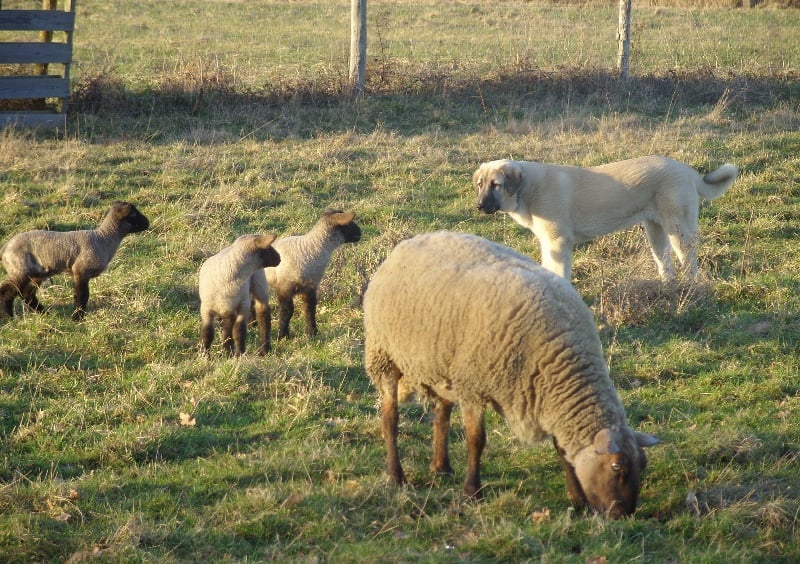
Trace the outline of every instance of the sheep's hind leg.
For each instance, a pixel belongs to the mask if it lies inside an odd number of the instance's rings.
[[[271,312],[269,304],[258,301],[256,301],[254,307],[259,336],[259,343],[258,354],[263,355],[271,350],[271,339],[270,335],[271,317]]]
[[[228,356],[233,356],[234,350],[233,332],[235,320],[233,316],[226,316],[222,318],[222,347]]]
[[[287,338],[290,336],[289,331],[290,322],[294,312],[293,296],[289,296],[287,299],[278,295],[278,315],[279,319],[278,328],[278,339]]]
[[[383,376],[381,388],[382,431],[387,451],[387,471],[394,484],[406,484],[406,479],[400,462],[398,444],[398,426],[399,418],[397,394],[397,383],[401,375],[399,369],[389,360],[391,366]]]
[[[247,333],[248,316],[245,314],[243,315],[238,315],[234,323],[233,330],[233,336],[235,348],[235,355],[238,356],[245,353]]]
[[[308,337],[313,337],[317,335],[316,311],[317,307],[317,294],[315,288],[302,292],[301,296],[303,301],[304,309],[304,316],[306,327],[306,333]]]
[[[450,427],[450,418],[453,407],[453,403],[444,399],[439,399],[434,410],[433,431],[433,459],[430,468],[431,472],[438,474],[452,474],[453,472],[449,458],[449,453],[448,442]]]
[[[77,273],[73,275],[73,282],[74,304],[75,308],[72,317],[72,321],[80,321],[86,314],[89,297],[89,282],[90,278]]]
[[[484,412],[483,407],[462,403],[462,408],[468,452],[468,457],[467,476],[464,488],[465,495],[477,498],[481,497],[480,461],[486,442]]]
[[[214,320],[213,316],[208,316],[204,315],[201,322],[201,345],[203,353],[208,353],[214,336]]]

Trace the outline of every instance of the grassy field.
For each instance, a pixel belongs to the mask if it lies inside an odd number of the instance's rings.
[[[94,228],[115,198],[133,201],[151,220],[150,231],[126,239],[107,272],[94,281],[86,321],[71,322],[71,282],[62,275],[40,293],[48,313],[0,320],[0,561],[356,561],[795,562],[800,560],[800,50],[800,11],[770,7],[748,10],[635,5],[631,81],[614,78],[616,8],[532,2],[370,1],[368,94],[355,100],[344,97],[349,43],[349,1],[79,1],[75,37],[74,98],[66,132],[0,130],[0,241],[29,228]],[[538,258],[536,241],[508,217],[478,215],[469,178],[480,162],[502,157],[590,165],[652,153],[668,155],[706,171],[733,161],[742,174],[727,195],[701,208],[701,283],[664,287],[657,277],[640,227],[609,236],[576,250],[573,282],[595,314],[608,363],[633,427],[660,436],[662,443],[650,449],[638,512],[618,522],[570,508],[557,455],[549,444],[524,448],[493,413],[484,460],[484,501],[461,497],[466,453],[458,414],[451,436],[454,478],[429,476],[431,428],[424,405],[409,405],[401,411],[401,448],[412,487],[399,489],[386,483],[377,396],[363,369],[360,297],[371,274],[398,240],[440,228],[480,234]],[[337,251],[320,292],[320,336],[309,341],[299,320],[292,340],[275,342],[270,356],[224,359],[217,340],[210,359],[200,358],[197,271],[203,260],[243,233],[303,234],[327,206],[356,211],[364,239]],[[3,9],[39,3],[3,0]]]

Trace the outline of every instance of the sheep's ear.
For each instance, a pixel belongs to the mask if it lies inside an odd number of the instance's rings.
[[[638,445],[643,448],[652,446],[660,442],[658,438],[652,435],[645,433],[634,431],[634,434]]]
[[[122,219],[128,216],[130,212],[131,204],[127,202],[119,201],[115,201],[112,208],[117,218]]]
[[[520,168],[511,162],[507,162],[502,165],[501,170],[505,178],[504,190],[510,195],[513,195],[518,191],[522,184],[522,172]]]
[[[355,218],[355,213],[351,211],[352,212],[342,212],[337,214],[334,222],[338,225],[345,225],[351,222]]]
[[[261,237],[260,238],[260,242],[262,247],[266,247],[270,245],[274,242],[278,235],[274,234],[268,234]]]
[[[594,449],[597,454],[613,454],[618,453],[621,451],[618,438],[619,433],[608,428],[604,428],[597,432],[594,438],[593,445]]]

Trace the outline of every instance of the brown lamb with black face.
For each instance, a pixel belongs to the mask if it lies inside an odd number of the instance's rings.
[[[63,232],[37,230],[20,233],[7,242],[0,250],[0,256],[8,277],[0,285],[0,295],[5,313],[12,317],[15,297],[19,296],[27,307],[40,312],[44,310],[36,295],[39,286],[46,280],[59,273],[66,272],[72,276],[74,293],[74,310],[71,318],[77,322],[86,314],[89,297],[89,281],[105,271],[124,237],[129,234],[141,232],[149,228],[149,219],[131,203],[116,201],[98,229]]]
[[[239,237],[230,245],[206,260],[199,271],[199,288],[201,323],[201,349],[207,354],[213,340],[215,320],[220,317],[222,324],[222,345],[227,354],[238,356],[244,354],[251,303],[255,306],[255,315],[259,332],[259,344],[258,353],[262,355],[271,349],[270,331],[271,319],[268,287],[263,267],[279,265],[281,258],[272,245],[276,235],[244,235]]]
[[[568,497],[579,506],[589,506],[614,518],[632,514],[637,506],[641,475],[647,461],[643,448],[657,443],[657,438],[631,429],[608,372],[593,316],[571,284],[517,252],[477,236],[450,232],[438,232],[414,237],[398,244],[372,277],[364,297],[365,369],[382,397],[383,436],[386,442],[388,473],[395,483],[406,482],[398,451],[398,394],[412,389],[435,400],[432,472],[451,473],[448,449],[451,410],[456,402],[462,410],[468,453],[468,464],[464,492],[471,496],[481,495],[480,460],[486,441],[484,411],[489,405],[503,416],[515,436],[529,444],[551,436],[564,467]]]
[[[355,212],[344,212],[328,208],[312,229],[306,235],[282,237],[275,241],[274,246],[281,256],[281,262],[277,267],[265,269],[268,283],[277,297],[278,313],[278,339],[289,337],[289,325],[294,312],[294,296],[299,295],[302,301],[306,326],[306,333],[310,338],[317,334],[316,314],[318,289],[329,263],[333,252],[342,244],[359,242],[361,237],[361,230],[354,220]]]

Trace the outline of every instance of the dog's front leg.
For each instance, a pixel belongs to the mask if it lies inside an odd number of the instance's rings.
[[[570,240],[563,237],[558,237],[550,239],[539,237],[541,248],[541,261],[543,267],[571,282],[571,271],[573,246]]]

